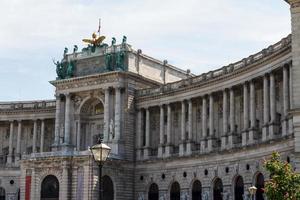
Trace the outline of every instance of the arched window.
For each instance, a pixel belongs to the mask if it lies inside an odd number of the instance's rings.
[[[99,104],[95,105],[95,106],[94,110],[95,108],[94,112],[96,115],[100,114],[104,112],[104,109],[102,103],[97,103]]]
[[[114,188],[113,183],[110,177],[108,176],[103,176],[102,180],[103,192],[103,200],[114,200]]]
[[[216,178],[213,185],[213,200],[223,200],[222,196],[223,190],[223,184],[221,179],[220,178]]]
[[[0,188],[0,200],[5,200],[5,189],[1,187]]]
[[[159,189],[157,184],[153,183],[150,185],[150,186],[148,194],[148,200],[159,200]]]
[[[259,175],[258,173],[256,177],[256,181],[255,185],[257,189],[256,194],[256,200],[264,200],[263,194],[264,192],[263,187],[264,189],[264,177],[262,173],[259,173]]]
[[[41,200],[58,200],[59,198],[59,184],[58,180],[55,176],[51,175],[47,175],[42,182],[41,189]]]
[[[202,200],[202,186],[200,181],[199,180],[195,180],[197,181],[194,181],[192,188],[192,200]]]
[[[241,176],[237,176],[235,180],[234,191],[234,200],[243,200],[244,190],[244,185],[243,178]]]
[[[174,182],[171,187],[170,194],[170,200],[180,200],[180,186],[178,182]]]

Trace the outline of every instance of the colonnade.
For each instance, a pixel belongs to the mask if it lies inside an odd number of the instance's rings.
[[[206,153],[218,150],[223,150],[241,146],[252,145],[258,142],[263,142],[275,139],[279,136],[282,137],[292,133],[291,119],[288,114],[290,106],[290,65],[286,64],[279,69],[266,73],[262,76],[251,79],[237,85],[233,85],[225,88],[220,91],[216,91],[196,97],[180,100],[181,106],[181,129],[179,145],[179,156],[190,155],[193,151],[197,150],[201,153]],[[176,134],[171,131],[172,127],[172,105],[179,102],[174,101],[159,105],[160,115],[159,143],[157,157],[169,157],[172,155],[174,146],[171,141],[172,134]],[[150,135],[150,125],[151,107],[143,107],[138,109],[137,126],[137,151],[139,159],[146,159],[153,155],[151,153],[150,138],[156,135]],[[193,132],[193,123],[196,123],[193,119],[193,101],[202,102],[202,110],[201,114],[202,126],[202,130],[197,133]],[[214,109],[215,97],[218,97],[222,94],[222,126],[222,130],[216,131],[214,122],[216,113]],[[242,103],[243,107],[241,113],[243,116],[243,123],[240,124],[241,131],[238,133],[236,126],[236,114],[235,110],[236,103]],[[261,81],[263,82],[263,96],[262,101],[263,103],[262,110],[257,110],[257,103],[256,91],[258,86]],[[276,111],[276,96],[282,96],[280,119],[279,120]],[[279,75],[282,86],[282,94],[278,94],[279,90],[276,90],[276,84],[280,83],[275,77],[275,73]],[[236,90],[242,90],[242,102],[235,102]],[[261,112],[263,116],[263,124],[261,128],[258,124],[257,112]],[[197,144],[193,139],[193,134],[197,134],[200,139]],[[165,134],[165,109],[167,111],[166,122],[167,126]],[[145,111],[145,119],[142,117]],[[166,141],[163,137],[166,133]],[[200,145],[200,149],[195,147]]]
[[[13,157],[15,156],[15,161],[19,161],[21,158],[21,146],[22,124],[22,120],[12,120],[10,121],[9,122],[9,146],[7,160],[7,164],[12,164],[13,162]],[[45,120],[43,119],[34,119],[33,122],[33,126],[32,147],[32,153],[37,153],[37,148],[38,146],[40,147],[39,152],[43,152],[44,151],[45,137]],[[14,149],[13,143],[14,133],[15,126],[16,127],[17,127],[17,141],[16,150],[15,155],[13,149]],[[40,132],[40,141],[39,145],[37,140],[38,138],[38,132]],[[15,124],[15,122],[17,122],[17,126]]]
[[[104,110],[104,126],[103,130],[104,140],[106,142],[114,140],[115,141],[119,141],[121,136],[121,130],[122,104],[121,97],[122,91],[122,87],[113,87],[115,88],[108,87],[103,88],[104,92],[104,100],[103,104]],[[55,132],[55,137],[54,146],[62,145],[65,146],[69,146],[73,145],[70,140],[71,122],[70,114],[71,106],[73,106],[71,96],[73,94],[67,93],[65,94],[60,94],[56,96],[56,109]],[[75,121],[76,129],[76,145],[77,150],[80,150],[81,132],[81,124],[82,122],[80,118],[80,110],[78,110],[79,115]],[[113,104],[112,97],[113,97],[112,92],[112,88],[115,91],[114,108],[112,108]],[[62,104],[64,103],[65,108],[62,110]],[[110,112],[114,109],[114,113]],[[111,134],[109,134],[113,132],[113,138]],[[65,101],[61,100],[65,98]],[[111,121],[114,123],[111,125]],[[64,111],[64,113],[61,112]]]

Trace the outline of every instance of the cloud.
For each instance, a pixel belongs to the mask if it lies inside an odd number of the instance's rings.
[[[275,42],[290,33],[290,24],[289,7],[284,1],[264,0],[241,1],[237,0],[220,0],[216,1],[196,0],[175,1],[171,0],[121,0],[117,1],[75,0],[1,0],[0,5],[0,58],[2,62],[0,66],[2,73],[0,83],[0,89],[7,92],[0,95],[0,100],[53,98],[53,88],[47,81],[55,78],[55,70],[51,60],[53,58],[60,59],[65,45],[71,49],[74,44],[84,47],[80,39],[90,36],[92,32],[97,30],[98,17],[102,18],[102,33],[107,36],[106,42],[110,43],[111,37],[116,37],[119,42],[123,35],[127,35],[128,41],[135,49],[140,48],[148,55],[161,59],[167,59],[171,63],[185,69],[189,68],[197,74],[223,66],[248,56]],[[18,96],[13,93],[21,89],[22,93]],[[3,78],[4,74],[12,78]]]

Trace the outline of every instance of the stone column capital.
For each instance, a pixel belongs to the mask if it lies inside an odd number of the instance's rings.
[[[57,93],[54,95],[57,100],[59,99],[60,101],[61,95],[60,93]]]
[[[66,98],[70,98],[71,97],[71,93],[67,92],[69,93],[64,93],[64,95]]]

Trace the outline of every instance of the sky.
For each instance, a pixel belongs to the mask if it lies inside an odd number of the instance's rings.
[[[61,60],[65,46],[72,50],[74,45],[78,45],[80,50],[84,46],[81,39],[90,37],[92,32],[97,31],[98,27],[98,19],[101,18],[101,34],[106,36],[105,42],[110,44],[112,36],[117,38],[117,44],[121,42],[123,34],[127,36],[127,41],[135,49],[142,49],[143,53],[152,57],[162,60],[168,60],[169,63],[185,70],[190,69],[192,73],[199,74],[210,71],[240,60],[263,49],[285,37],[291,32],[289,5],[283,0],[186,0],[182,1],[176,0],[43,0],[0,0],[0,101],[40,100],[54,98],[55,88],[48,82],[56,78],[55,66],[52,59]]]

